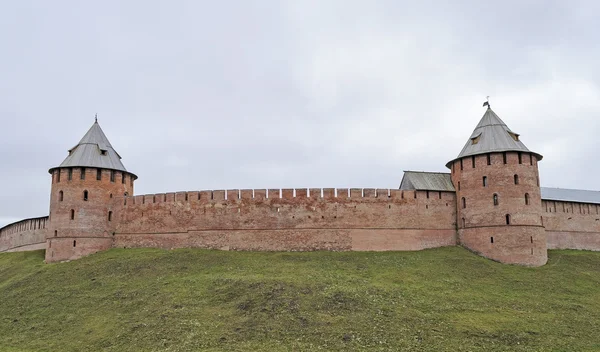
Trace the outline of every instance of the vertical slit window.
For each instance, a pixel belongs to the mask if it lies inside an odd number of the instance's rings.
[[[97,169],[97,174],[96,176],[97,180],[101,180],[102,176],[102,171],[101,169]]]
[[[487,187],[487,176],[483,176],[482,180],[483,186],[483,187]]]
[[[493,194],[493,205],[495,206],[499,205],[499,199],[497,194]]]
[[[522,164],[522,154],[520,151],[518,154],[518,160],[519,164]]]
[[[84,190],[83,195],[83,200],[86,201],[88,200],[88,191],[86,190]]]
[[[507,164],[507,155],[505,151],[503,154],[503,163],[506,164]]]
[[[529,205],[530,201],[529,203],[529,194],[527,193],[525,193],[525,204],[528,205]]]
[[[70,218],[72,221],[73,219],[74,221],[75,213],[74,209],[71,209],[70,214]]]
[[[487,160],[487,165],[491,165],[491,154],[487,153],[489,154],[486,154]]]
[[[126,182],[126,175],[123,171],[122,173],[122,184],[125,184]]]
[[[61,170],[59,168],[57,171],[57,176],[56,180],[58,180],[55,182],[60,183]]]
[[[530,158],[530,165],[533,165],[533,158],[532,154],[529,154]]]
[[[115,171],[113,170],[111,170],[110,176],[110,180],[111,182],[115,182]]]
[[[64,198],[64,194],[63,191],[60,191],[59,193],[59,197],[58,197],[60,202],[62,202]]]
[[[109,222],[112,221],[112,211],[109,211],[108,214],[108,220]]]
[[[462,172],[463,168],[463,159],[461,159],[460,162],[460,169]]]
[[[458,182],[458,189],[460,192],[461,189],[461,185],[459,180]]]
[[[81,168],[80,171],[81,171],[80,175],[80,179],[83,180],[85,180],[86,169],[85,168]]]
[[[462,218],[462,228],[465,228],[466,227],[466,223],[465,218]]]
[[[68,181],[71,181],[72,179],[73,170],[74,169],[70,168],[68,170]]]
[[[506,224],[509,225],[511,224],[511,218],[510,214],[506,214],[505,216]]]
[[[462,203],[462,208],[465,209],[466,207],[466,201],[465,197],[462,197],[461,201]]]
[[[517,185],[519,184],[519,176],[515,174],[514,177],[514,184]]]
[[[472,156],[472,168],[475,168],[475,156]]]

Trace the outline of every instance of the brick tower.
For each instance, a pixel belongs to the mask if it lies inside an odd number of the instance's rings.
[[[457,222],[459,241],[461,245],[485,257],[504,263],[537,266],[544,265],[547,261],[546,236],[541,217],[541,197],[539,184],[538,161],[542,159],[541,155],[531,151],[520,141],[519,134],[512,132],[507,126],[494,112],[488,104],[487,110],[457,158],[447,163],[456,192],[457,206]]]
[[[117,222],[116,217],[124,195],[133,194],[133,184],[137,176],[127,171],[121,162],[121,158],[111,145],[96,120],[89,130],[77,145],[70,149],[67,158],[57,167],[52,168],[48,171],[52,176],[49,231],[47,237],[46,262],[51,262],[74,259],[112,247],[112,235]]]

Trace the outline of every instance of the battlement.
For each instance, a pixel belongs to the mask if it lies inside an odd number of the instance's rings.
[[[41,217],[25,219],[5,226],[0,229],[0,252],[7,251],[15,251],[41,249],[45,248],[45,238],[49,221],[49,216]]]

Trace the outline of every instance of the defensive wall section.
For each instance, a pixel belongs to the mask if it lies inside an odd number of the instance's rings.
[[[44,217],[32,218],[23,220],[7,225],[0,229],[0,252],[26,251],[33,250],[46,249],[46,244],[47,226],[49,222],[48,215]]]
[[[113,247],[147,247],[170,248],[192,247],[231,250],[277,251],[344,250],[372,251],[393,250],[417,250],[436,247],[456,245],[456,201],[454,192],[390,190],[386,189],[320,189],[223,190],[169,193],[121,197],[122,207],[117,211],[120,221],[113,235]]]
[[[547,243],[548,249],[579,249],[600,251],[600,205],[596,204],[580,203],[546,200],[542,200],[542,219],[547,235]]]

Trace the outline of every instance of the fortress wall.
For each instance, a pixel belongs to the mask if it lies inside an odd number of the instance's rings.
[[[407,191],[380,189],[287,189],[223,190],[192,192],[179,192],[172,196],[161,194],[127,197],[123,201],[119,224],[114,237],[114,245],[118,247],[156,247],[167,248],[194,247],[244,250],[415,250],[456,244],[455,203],[455,192]]]
[[[23,220],[6,226],[0,229],[0,252],[26,251],[31,250],[45,249],[46,245],[46,241],[47,227],[49,222],[47,215],[46,217],[42,217]]]
[[[579,249],[600,251],[600,205],[594,204],[542,200],[542,214],[543,224],[546,229],[548,249]]]

